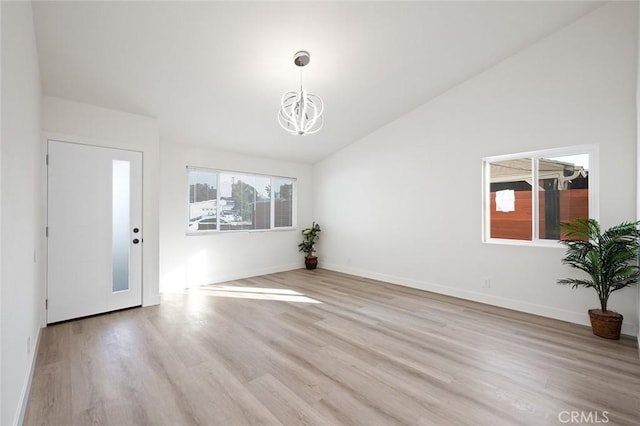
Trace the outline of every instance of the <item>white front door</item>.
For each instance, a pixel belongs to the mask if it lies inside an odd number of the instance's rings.
[[[51,323],[141,305],[142,299],[142,153],[138,152],[55,141],[48,141],[48,297],[47,323]]]

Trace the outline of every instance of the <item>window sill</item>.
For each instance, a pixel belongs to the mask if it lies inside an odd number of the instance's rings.
[[[263,229],[251,230],[247,229],[243,230],[242,229],[234,230],[217,230],[195,231],[188,231],[184,234],[187,236],[193,236],[216,235],[232,234],[245,233],[258,233],[273,232],[296,231],[298,227],[281,227],[283,228],[267,229]]]
[[[538,247],[551,248],[555,248],[564,249],[565,247],[557,240],[520,240],[500,239],[490,238],[483,241],[484,244],[501,245],[515,246]]]

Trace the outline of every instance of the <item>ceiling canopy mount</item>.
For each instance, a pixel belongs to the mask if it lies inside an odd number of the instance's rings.
[[[295,53],[293,59],[296,66],[300,67],[300,87],[299,91],[290,91],[283,94],[281,101],[281,105],[278,115],[278,121],[281,127],[286,131],[292,134],[301,136],[318,132],[322,128],[324,120],[322,116],[324,107],[322,99],[317,95],[310,93],[303,89],[302,82],[302,68],[310,63],[310,56],[309,52],[303,50]]]

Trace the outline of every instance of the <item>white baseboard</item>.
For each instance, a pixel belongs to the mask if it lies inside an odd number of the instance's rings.
[[[229,274],[221,275],[214,277],[211,283],[218,283],[235,280],[276,273],[288,271],[301,268],[303,265],[300,263],[294,263],[296,264],[283,265],[265,268],[258,269],[251,271],[245,271]]]
[[[159,293],[157,296],[151,297],[143,298],[143,301],[142,306],[144,307],[158,305],[160,304],[160,298]]]
[[[452,287],[385,274],[372,272],[333,264],[322,263],[321,268],[363,277],[436,293],[514,310],[583,325],[590,325],[587,312],[574,312],[497,296]],[[636,334],[635,325],[623,323],[622,334],[632,336]]]
[[[35,370],[35,366],[39,349],[42,328],[38,328],[37,335],[35,340],[35,344],[31,353],[30,368],[27,380],[24,386],[20,397],[19,410],[16,414],[16,418],[14,422],[15,426],[21,425],[23,424],[29,397],[33,376]]]
[[[207,285],[220,283],[248,278],[299,269],[303,267],[303,262],[295,263],[251,270],[245,270],[232,273],[222,274],[207,277],[202,283],[193,284],[182,287],[163,288],[161,287],[160,292],[171,292],[175,290],[179,290]]]

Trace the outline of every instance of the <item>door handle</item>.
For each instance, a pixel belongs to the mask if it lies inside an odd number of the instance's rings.
[[[138,244],[140,242],[139,239],[135,238],[137,239],[133,239],[133,244]]]

